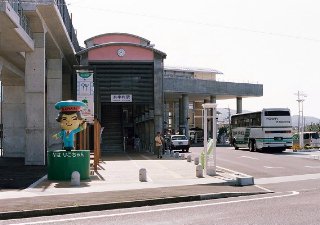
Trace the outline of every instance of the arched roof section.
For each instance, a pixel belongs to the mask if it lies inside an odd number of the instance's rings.
[[[115,42],[132,43],[142,45],[150,45],[150,41],[146,39],[136,35],[125,33],[104,33],[106,34],[101,34],[90,38],[86,40],[85,39],[85,43],[87,48],[90,47],[97,45],[108,43]]]
[[[88,61],[150,61],[154,60],[156,54],[161,56],[159,57],[165,58],[166,54],[149,46],[142,45],[130,43],[120,43],[110,43],[97,45],[83,50],[78,52],[77,55],[87,54],[88,58]],[[120,50],[123,54],[118,54]]]

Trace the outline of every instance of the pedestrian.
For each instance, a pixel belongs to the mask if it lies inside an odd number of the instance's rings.
[[[160,132],[157,132],[157,134],[155,138],[155,143],[156,147],[155,151],[156,149],[157,158],[162,158],[162,151],[163,141],[163,137],[162,137]]]
[[[134,150],[140,152],[140,139],[138,135],[135,135],[134,140]]]

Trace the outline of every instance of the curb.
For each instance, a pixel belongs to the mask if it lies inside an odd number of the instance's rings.
[[[230,192],[212,193],[196,195],[171,197],[152,199],[141,200],[120,202],[114,202],[102,204],[84,205],[54,208],[50,209],[39,209],[19,211],[4,212],[0,213],[0,220],[19,219],[23,218],[36,217],[57,215],[61,215],[68,214],[85,212],[94,211],[108,210],[115,209],[127,208],[158,205],[185,202],[197,201],[215,199],[233,197],[245,196],[262,194],[273,193],[271,192],[266,191],[262,192]]]

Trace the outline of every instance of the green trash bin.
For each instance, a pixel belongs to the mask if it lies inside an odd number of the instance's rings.
[[[48,180],[71,180],[71,176],[74,171],[78,171],[80,174],[80,180],[84,180],[89,179],[90,173],[90,150],[74,150],[70,151],[60,150],[48,151]]]

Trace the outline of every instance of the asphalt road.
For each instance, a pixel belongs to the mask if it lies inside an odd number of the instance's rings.
[[[299,225],[303,224],[314,225],[320,224],[320,160],[313,157],[312,155],[320,155],[320,152],[304,153],[293,153],[289,151],[284,153],[276,154],[271,154],[251,152],[244,150],[234,150],[231,148],[217,148],[217,165],[251,175],[255,177],[255,181],[261,187],[273,191],[271,194],[222,199],[155,206],[85,213],[59,216],[32,218],[17,220],[0,221],[0,224],[115,224],[120,225],[149,224],[153,225],[164,224],[226,224],[230,225],[237,224],[241,225],[252,224],[260,224]],[[201,148],[192,148],[190,154],[198,154]]]
[[[134,225],[149,224],[147,225],[172,224],[200,224],[211,225],[215,224],[220,225],[230,225],[237,224],[245,225],[249,224],[270,225],[300,225],[304,224],[313,225],[318,225],[320,220],[319,192],[319,188],[314,189],[308,189],[297,191],[291,191],[279,192],[272,194],[214,200],[174,204],[157,206],[95,212],[58,216],[34,218],[19,220],[1,221],[1,224],[84,224],[96,224]]]

